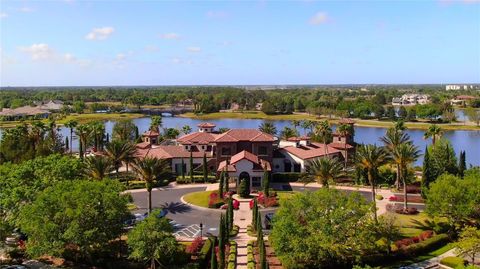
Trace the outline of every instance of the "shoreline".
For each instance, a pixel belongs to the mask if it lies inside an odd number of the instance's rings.
[[[201,115],[196,115],[193,113],[187,113],[178,115],[178,117],[188,118],[202,120],[240,119],[276,120],[283,120],[287,121],[296,120],[309,120],[316,121],[329,120],[332,124],[337,124],[339,119],[337,118],[329,118],[325,116],[319,117],[307,114],[298,114],[276,115],[267,115],[262,112],[217,112]],[[355,122],[355,126],[361,127],[382,128],[394,127],[394,122],[390,121],[367,120],[354,118]],[[436,123],[444,130],[453,131],[459,130],[460,131],[480,131],[480,127],[473,125],[459,125],[463,123],[459,122],[456,124],[447,123],[449,124]],[[405,126],[409,129],[420,130],[427,130],[431,124],[426,122],[405,122]]]

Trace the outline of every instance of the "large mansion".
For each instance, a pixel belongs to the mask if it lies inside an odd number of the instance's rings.
[[[273,173],[286,172],[304,172],[310,160],[327,156],[333,156],[344,159],[347,154],[352,154],[355,145],[353,137],[346,137],[334,132],[333,142],[325,145],[321,143],[312,142],[308,136],[294,137],[285,140],[281,140],[271,135],[255,129],[232,129],[222,133],[215,130],[216,125],[209,123],[200,123],[197,131],[180,137],[174,141],[172,145],[158,145],[159,133],[155,131],[148,131],[143,134],[143,142],[137,145],[137,156],[142,157],[153,157],[170,160],[173,173],[179,174],[183,171],[190,171],[190,156],[192,157],[194,170],[201,169],[205,155],[209,171],[221,172],[226,171],[231,179],[239,180],[246,177],[250,182],[250,187],[260,187],[265,170]],[[353,120],[345,119],[341,123],[354,125]]]

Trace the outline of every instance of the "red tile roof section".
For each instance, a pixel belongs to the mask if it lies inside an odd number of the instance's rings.
[[[216,125],[212,123],[204,122],[206,123],[201,123],[197,125],[198,127],[203,128],[212,128],[216,127]]]
[[[227,171],[232,172],[238,171],[236,169],[236,164],[240,161],[245,159],[253,163],[254,165],[253,170],[256,171],[262,171],[266,167],[267,171],[271,171],[271,166],[269,162],[265,160],[259,158],[255,155],[245,150],[232,156],[230,160],[230,163],[227,168]],[[226,165],[226,161],[222,161],[219,165],[217,171],[222,171]]]
[[[236,142],[241,141],[262,142],[272,142],[274,141],[274,137],[272,135],[264,133],[255,129],[232,129],[220,135],[215,139],[215,142]]]
[[[161,159],[184,158],[190,158],[190,152],[186,150],[183,146],[158,146],[158,147],[143,149],[137,149],[137,156],[144,158],[147,157],[155,157]],[[205,152],[199,151],[193,151],[192,154],[193,158],[202,158]],[[211,158],[212,156],[208,151],[206,157]]]
[[[157,131],[149,130],[147,131],[144,133],[143,132],[143,136],[153,137],[155,136],[159,136],[159,133]]]
[[[206,144],[213,143],[215,140],[219,135],[214,133],[199,132],[195,132],[190,134],[181,137],[177,139],[177,143],[178,142],[182,144]]]

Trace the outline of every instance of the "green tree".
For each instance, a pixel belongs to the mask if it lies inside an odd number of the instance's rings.
[[[387,129],[385,136],[381,137],[380,139],[384,144],[388,152],[389,152],[391,156],[397,149],[401,144],[410,143],[411,143],[410,138],[408,134],[404,133],[402,128],[404,128],[402,124],[398,125],[398,126]],[[399,188],[400,190],[400,180],[401,182],[400,173],[400,168],[398,164],[394,164],[396,165],[396,180],[395,184],[398,190]]]
[[[254,203],[252,209],[252,221],[251,225],[255,230],[257,225],[258,208],[258,204],[257,199],[254,199]]]
[[[122,141],[126,142],[128,141],[132,142],[135,141],[137,135],[136,134],[137,130],[136,126],[131,119],[122,119],[117,121],[116,121],[112,131],[113,135],[113,139]]]
[[[189,174],[190,182],[193,183],[194,181],[194,172],[193,155],[192,150],[190,150],[189,165]]]
[[[215,247],[216,240],[214,239],[208,239],[211,240],[212,244],[210,264],[210,269],[218,269],[218,265],[217,258],[216,254]]]
[[[390,120],[395,121],[396,119],[396,114],[395,110],[393,106],[387,106],[386,113],[387,116]]]
[[[332,134],[332,130],[328,121],[326,120],[318,123],[315,127],[314,136],[313,135],[314,140],[319,142],[323,144],[325,151],[325,155],[328,155],[328,149],[327,144],[331,142],[333,138]]]
[[[106,155],[110,160],[114,168],[116,173],[116,177],[118,178],[119,174],[119,169],[122,165],[122,162],[127,160],[131,161],[135,151],[135,147],[133,144],[120,141],[121,140],[113,140],[113,141],[108,144],[107,144],[105,152]]]
[[[344,138],[353,137],[354,135],[354,129],[352,125],[348,124],[339,124],[336,131],[342,136],[346,137]],[[344,145],[345,167],[346,169],[348,162],[348,156],[347,145],[346,142]]]
[[[343,167],[341,162],[336,158],[318,158],[311,161],[307,164],[306,174],[312,178],[320,184],[325,188],[329,187],[330,182],[334,183],[336,179],[343,177],[344,173],[343,172]]]
[[[411,143],[402,143],[396,147],[391,156],[391,160],[396,164],[399,169],[398,171],[399,177],[403,183],[404,193],[404,209],[406,212],[408,208],[408,204],[407,179],[407,170],[410,166],[413,163],[417,160],[420,154],[416,146]]]
[[[375,145],[362,145],[357,148],[357,152],[356,159],[358,167],[366,171],[367,171],[367,177],[371,187],[372,200],[373,204],[372,209],[374,215],[374,219],[377,220],[377,213],[375,193],[375,189],[379,167],[387,163],[389,159],[387,152],[382,148]]]
[[[407,118],[407,115],[408,113],[405,107],[404,106],[400,106],[399,110],[398,111],[398,117],[403,120]]]
[[[103,140],[105,133],[105,127],[103,123],[99,121],[94,121],[89,123],[91,134],[92,138],[93,136],[95,150],[97,150],[98,151],[103,149]]]
[[[84,153],[87,148],[89,140],[91,136],[92,131],[90,126],[86,124],[82,124],[77,126],[75,131],[77,135],[79,138],[79,154],[81,159],[85,158],[84,157]]]
[[[259,127],[259,129],[260,131],[268,134],[275,135],[277,132],[277,130],[275,126],[272,122],[263,122]]]
[[[264,169],[264,171],[262,181],[262,188],[264,193],[266,197],[269,197],[270,181],[269,179],[270,175],[269,171],[266,169]]]
[[[151,212],[152,210],[152,199],[151,192],[154,186],[156,181],[161,178],[167,179],[171,176],[171,171],[170,164],[166,160],[148,157],[142,159],[138,159],[133,165],[133,169],[139,178],[145,182],[148,194],[148,211]]]
[[[465,109],[465,113],[471,122],[475,123],[478,126],[480,126],[480,110],[478,110],[472,107],[469,107]]]
[[[162,218],[156,217],[160,214],[160,210],[155,210],[144,220],[138,224],[129,232],[127,241],[130,251],[130,258],[141,261],[149,262],[150,266],[150,269],[156,268],[157,262],[162,268],[168,265],[175,263],[175,257],[180,254],[178,243],[172,233],[172,227],[166,218]]]
[[[204,182],[208,182],[208,168],[206,154],[204,151],[202,164],[203,180]]]
[[[192,128],[188,125],[186,125],[182,127],[182,133],[184,133],[186,135],[191,133],[192,132]]]
[[[426,207],[426,211],[430,216],[445,217],[452,228],[455,227],[461,226],[473,219],[478,219],[478,213],[480,209],[480,182],[478,179],[479,174],[471,173],[473,174],[466,173],[464,179],[449,174],[445,174],[436,179],[433,183],[430,184],[430,188],[427,193]]]
[[[225,237],[226,232],[225,229],[225,223],[226,223],[224,214],[222,213],[220,217],[219,229],[218,240],[219,244],[218,245],[218,249],[219,261],[218,268],[220,269],[224,269],[225,267],[225,244],[226,246]]]
[[[345,268],[361,261],[365,258],[382,250],[377,241],[381,238],[376,232],[375,223],[371,217],[371,206],[360,193],[354,192],[350,194],[333,189],[321,189],[314,192],[299,193],[284,201],[274,217],[274,224],[269,239],[278,257],[282,260],[282,265],[288,268],[296,268],[299,263],[306,268]]]
[[[224,184],[225,184],[224,180],[226,171],[225,167],[220,174],[219,179],[219,195],[222,199],[224,195],[223,193],[224,189]]]
[[[249,196],[250,194],[248,183],[246,179],[241,179],[240,183],[239,190],[240,197],[245,198]]]
[[[167,139],[175,139],[180,135],[180,131],[178,129],[174,128],[169,128],[165,129],[164,133],[164,137]]]
[[[434,177],[434,173],[432,165],[432,161],[430,158],[428,147],[426,145],[423,163],[423,167],[422,172],[423,170],[422,177],[422,194],[426,193],[425,192],[429,187],[430,183],[434,181],[436,178]]]
[[[77,180],[79,181],[66,181],[57,183],[41,192],[32,203],[22,208],[18,222],[20,229],[28,235],[27,248],[28,254],[34,257],[45,255],[63,256],[67,246],[76,246],[79,255],[88,259],[93,252],[107,248],[109,241],[117,238],[122,234],[123,222],[130,215],[127,206],[127,197],[119,194],[122,189],[120,184],[111,180],[93,181]]]
[[[232,232],[234,221],[233,223],[234,218],[233,201],[232,197],[231,199],[230,197],[228,201],[227,214],[227,234],[230,234],[231,230]]]
[[[456,156],[452,146],[451,145],[448,140],[441,139],[434,145],[429,146],[428,151],[429,149],[430,158],[432,162],[433,178],[435,179],[441,175],[446,172],[452,174],[458,174],[458,169],[457,164],[458,164]]]
[[[460,155],[458,167],[458,174],[462,179],[464,176],[464,175],[466,168],[466,155],[465,151],[460,151]]]
[[[280,137],[285,140],[287,140],[292,137],[298,136],[298,131],[287,126],[285,126],[283,130],[280,133]]]
[[[424,135],[424,139],[432,138],[432,144],[435,145],[436,141],[443,135],[443,131],[438,125],[434,124],[431,124],[428,129],[425,133]]]
[[[475,227],[468,226],[470,227],[463,228],[465,229],[460,233],[460,237],[458,241],[455,245],[457,249],[457,255],[458,255],[470,258],[471,264],[475,264],[475,257],[480,254],[480,231]]]
[[[85,175],[93,179],[99,180],[103,180],[113,169],[114,168],[110,159],[106,157],[102,156],[90,156],[84,159],[85,169]]]
[[[155,131],[159,133],[160,133],[160,131],[159,129],[162,125],[162,117],[160,116],[152,116],[151,118],[150,129],[151,131]]]
[[[72,150],[73,134],[74,130],[78,124],[79,123],[75,120],[69,120],[65,123],[65,127],[69,128],[70,132],[70,144],[69,146],[70,152],[71,154]]]
[[[182,180],[186,179],[185,178],[185,170],[184,172],[185,168],[185,165],[184,158],[181,158],[181,172],[180,172]]]
[[[416,112],[416,111],[415,107],[410,107],[407,111],[407,116],[406,120],[409,121],[415,121],[417,117]]]

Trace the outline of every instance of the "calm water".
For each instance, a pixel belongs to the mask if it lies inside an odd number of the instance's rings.
[[[457,154],[461,150],[465,150],[466,154],[467,164],[480,165],[480,131],[464,131],[459,130],[455,131],[445,131],[444,137],[450,140]],[[381,145],[379,138],[385,134],[385,128],[355,127],[355,141],[359,143],[374,144]],[[245,119],[222,119],[218,120],[209,120],[209,122],[215,123],[218,128],[257,128],[265,120]],[[195,131],[198,127],[196,125],[204,121],[195,119],[174,117],[163,117],[163,127],[173,128],[177,128],[181,129],[183,126],[188,125]],[[424,130],[406,130],[416,145],[422,152],[428,144],[432,141],[423,139]],[[148,129],[150,124],[150,118],[139,118],[132,121],[138,126],[140,134]],[[277,130],[281,130],[286,126],[292,126],[290,121],[283,121],[271,121],[277,128]],[[105,122],[106,132],[111,134],[114,122],[109,121]],[[61,127],[60,131],[63,136],[68,136],[70,133],[68,128]],[[78,149],[78,141],[74,136],[73,146],[74,150]],[[415,165],[421,165],[423,159],[419,159]],[[305,132],[302,128],[298,128],[301,133]]]

